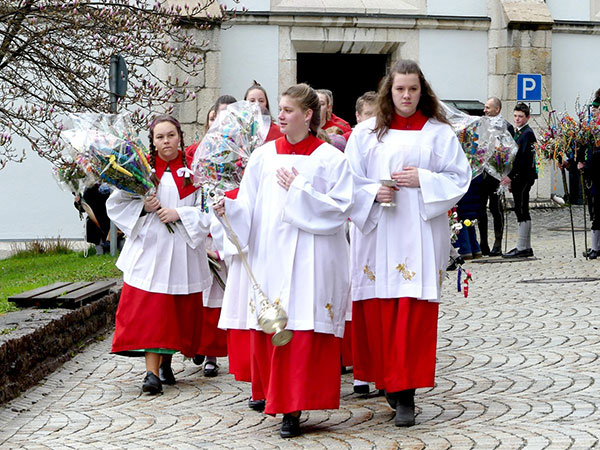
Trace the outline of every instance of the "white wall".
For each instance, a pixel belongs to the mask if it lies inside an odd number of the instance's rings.
[[[438,30],[421,30],[419,34],[419,63],[427,79],[440,99],[469,100],[476,100],[485,101],[487,97],[487,63],[488,55],[487,33],[482,31]]]
[[[235,8],[239,11],[244,6],[250,11],[270,11],[270,0],[248,0],[244,1],[236,2],[232,0],[222,0],[218,2],[225,5],[229,9]]]
[[[275,117],[278,112],[278,26],[237,25],[229,29],[223,29],[221,37],[221,94],[229,94],[241,100],[247,89],[256,79],[267,91],[271,108],[271,112]]]
[[[572,115],[575,111],[575,103],[578,96],[581,104],[589,101],[594,92],[600,88],[600,60],[597,56],[600,48],[600,35],[571,34],[553,33],[552,52],[552,99],[553,107],[558,111],[567,111]]]
[[[71,193],[62,191],[53,177],[50,163],[30,151],[28,157],[23,163],[8,163],[6,167],[0,171],[0,239],[17,239],[50,238],[58,237],[65,238],[83,238],[83,223],[79,219],[78,213],[73,205],[73,197]]]
[[[591,21],[591,0],[546,0],[547,5],[551,13],[553,19],[558,20]]]
[[[488,16],[487,5],[487,1],[483,0],[427,0],[427,15],[434,15],[457,16]]]

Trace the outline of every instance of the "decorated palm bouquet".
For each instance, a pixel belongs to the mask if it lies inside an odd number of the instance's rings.
[[[144,196],[154,191],[155,186],[151,179],[151,169],[146,156],[146,150],[134,130],[126,115],[84,113],[71,116],[71,126],[61,132],[61,138],[69,144],[72,160],[87,177],[103,182],[130,193]]]
[[[500,180],[510,172],[518,148],[508,129],[505,121],[499,117],[481,117],[469,115],[441,101],[446,116],[455,132],[472,169],[472,177],[476,177],[485,171]]]
[[[547,99],[544,108],[548,112],[547,125],[544,135],[536,144],[536,150],[540,158],[558,163],[563,163],[575,159],[579,161],[585,160],[590,154],[589,150],[600,148],[600,120],[594,117],[589,108],[582,107],[577,103],[575,108],[577,113],[573,116],[566,113],[559,113],[551,107],[550,99]]]
[[[212,197],[239,187],[246,164],[252,152],[263,143],[268,133],[270,122],[269,117],[262,114],[259,105],[243,101],[229,105],[226,110],[221,112],[197,148],[192,165],[194,176],[194,183],[199,186]],[[288,320],[288,315],[280,304],[271,302],[257,281],[226,214],[222,218],[228,235],[234,245],[251,281],[255,296],[260,305],[257,317],[258,324],[265,333],[273,335],[271,339],[274,346],[283,346],[291,340],[293,333],[285,328]]]
[[[263,115],[258,104],[245,101],[241,101],[229,105],[219,115],[200,143],[195,153],[192,166],[194,177],[194,184],[201,187],[212,196],[237,188],[240,184],[244,169],[253,150],[263,144],[269,130],[270,120],[268,116]]]
[[[86,187],[90,186],[94,183],[94,179],[85,172],[78,164],[71,160],[60,160],[53,168],[53,174],[61,188],[66,191],[70,192],[74,195],[79,195],[84,191]]]

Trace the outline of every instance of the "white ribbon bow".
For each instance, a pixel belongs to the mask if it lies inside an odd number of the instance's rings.
[[[189,169],[186,167],[182,167],[178,169],[177,170],[177,174],[179,177],[190,178],[192,174],[193,176],[193,171]]]

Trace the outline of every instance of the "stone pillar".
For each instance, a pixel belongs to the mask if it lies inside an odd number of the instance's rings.
[[[489,47],[488,58],[489,75],[488,80],[488,95],[501,98],[503,105],[503,116],[512,123],[512,112],[516,102],[516,79],[518,73],[537,73],[542,74],[543,83],[542,96],[549,96],[551,91],[552,33],[553,20],[546,4],[543,0],[488,0],[488,8],[491,19],[488,43]],[[547,165],[543,165],[540,177],[531,192],[531,199],[549,199],[552,187],[551,176],[551,168]],[[532,116],[530,124],[538,136],[545,123],[544,116]]]

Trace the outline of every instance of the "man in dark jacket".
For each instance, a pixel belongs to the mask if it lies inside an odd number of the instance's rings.
[[[479,214],[478,226],[480,233],[480,241],[481,251],[484,256],[501,256],[501,252],[504,224],[504,209],[500,197],[497,193],[499,187],[500,181],[488,173],[484,170],[482,175],[481,190],[481,210]],[[511,135],[514,136],[514,127],[504,119],[501,114],[502,103],[498,97],[491,97],[485,102],[484,109],[484,114],[489,117],[500,117],[505,124]],[[489,209],[493,217],[494,235],[494,242],[491,251],[488,244],[488,227],[487,212],[488,198],[489,200]]]
[[[515,106],[513,115],[515,126],[515,138],[518,148],[511,171],[501,182],[504,185],[508,185],[512,191],[518,224],[518,237],[517,246],[502,257],[510,258],[534,256],[531,244],[531,217],[529,213],[529,192],[537,177],[534,145],[536,141],[535,134],[527,123],[530,116],[530,109],[525,103],[519,103]]]

